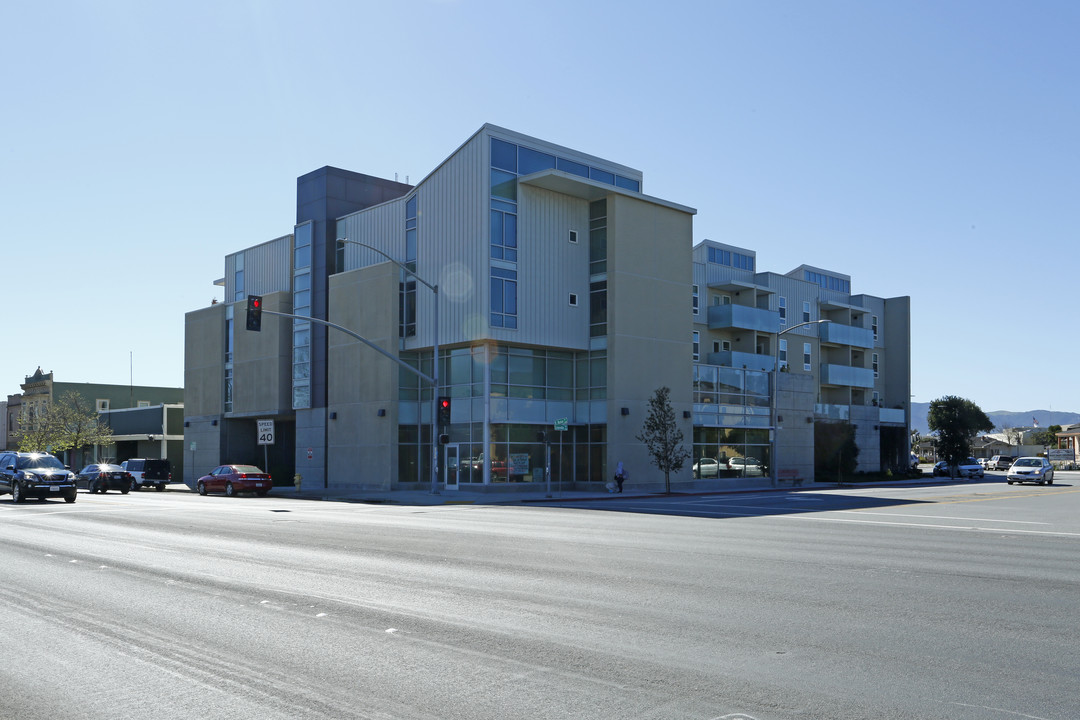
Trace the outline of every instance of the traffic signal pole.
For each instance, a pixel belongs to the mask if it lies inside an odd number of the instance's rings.
[[[360,245],[382,256],[432,290],[434,297],[433,326],[433,368],[430,376],[411,366],[354,332],[334,323],[313,317],[263,310],[261,296],[248,296],[248,330],[261,330],[261,313],[309,321],[339,330],[356,339],[421,378],[432,384],[431,410],[431,435],[430,440],[432,449],[431,466],[431,494],[438,494],[439,380],[439,301],[438,286],[428,282],[418,275],[411,269],[379,249],[367,244],[339,237],[336,242]],[[253,309],[257,318],[257,323],[252,321]]]

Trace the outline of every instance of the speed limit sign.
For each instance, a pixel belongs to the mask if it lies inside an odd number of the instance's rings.
[[[274,426],[274,420],[257,420],[257,440],[259,445],[271,445],[275,443]]]

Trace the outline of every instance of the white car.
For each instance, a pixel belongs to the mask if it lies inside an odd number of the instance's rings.
[[[693,472],[695,478],[718,478],[720,466],[718,460],[711,458],[701,458],[693,464]]]
[[[1027,482],[1049,485],[1053,484],[1054,468],[1045,457],[1019,457],[1009,468],[1006,475],[1008,484]]]
[[[970,457],[959,463],[957,470],[957,477],[978,478],[984,477],[984,468],[973,458]],[[947,461],[940,461],[934,465],[933,476],[940,476],[951,477],[952,473]]]
[[[735,472],[745,477],[759,477],[764,475],[764,471],[760,461],[752,457],[733,457],[728,460],[727,469]]]

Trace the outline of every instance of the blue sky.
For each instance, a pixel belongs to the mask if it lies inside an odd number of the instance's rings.
[[[5,4],[0,11],[0,60],[5,102],[0,118],[0,196],[6,348],[0,355],[0,394],[11,394],[38,365],[62,381],[182,386],[184,313],[220,299],[225,254],[289,233],[295,219],[295,177],[325,165],[416,183],[486,121],[641,169],[646,193],[696,208],[694,240],[712,239],[756,250],[759,270],[786,272],[804,263],[851,275],[853,293],[912,297],[912,399],[923,402],[948,394],[969,398],[986,410],[1080,410],[1080,386],[1069,371],[1080,350],[1073,316],[1080,178],[1079,2],[1049,0],[908,2],[767,0],[701,2],[396,0],[392,2],[60,1]]]

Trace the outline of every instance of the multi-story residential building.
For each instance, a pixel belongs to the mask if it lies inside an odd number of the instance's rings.
[[[298,178],[297,223],[289,235],[227,255],[223,281],[226,300],[186,316],[185,438],[192,450],[187,480],[221,462],[263,462],[264,452],[278,484],[300,477],[303,487],[389,490],[428,487],[434,466],[439,487],[512,488],[541,480],[549,456],[552,478],[566,486],[587,487],[608,481],[618,460],[631,468],[631,485],[663,482],[637,438],[655,389],[668,386],[677,421],[696,458],[756,458],[757,465],[729,463],[696,482],[720,482],[730,474],[775,474],[772,443],[780,444],[780,463],[812,478],[814,425],[827,419],[851,421],[868,449],[859,458],[868,469],[907,452],[906,440],[887,440],[893,427],[907,438],[907,299],[885,300],[850,294],[850,278],[804,266],[786,275],[756,272],[754,253],[709,241],[693,247],[692,208],[645,194],[641,171],[488,124],[415,186],[328,167]],[[260,333],[244,329],[246,296],[262,295],[265,314]],[[275,420],[276,441],[271,447],[258,445],[256,420]],[[450,398],[449,424],[439,424],[434,398]],[[794,328],[806,304],[812,317],[834,322]],[[689,463],[678,482],[695,480]],[[773,406],[773,379],[781,389]]]
[[[695,374],[695,457],[720,458],[747,456],[802,478],[813,477],[815,466],[815,439],[830,422],[852,425],[858,449],[857,470],[870,472],[905,468],[909,450],[910,351],[909,297],[887,299],[851,293],[851,277],[804,264],[783,275],[758,271],[755,251],[706,240],[694,248],[694,284],[692,292]],[[732,405],[725,395],[743,387],[743,400]]]

